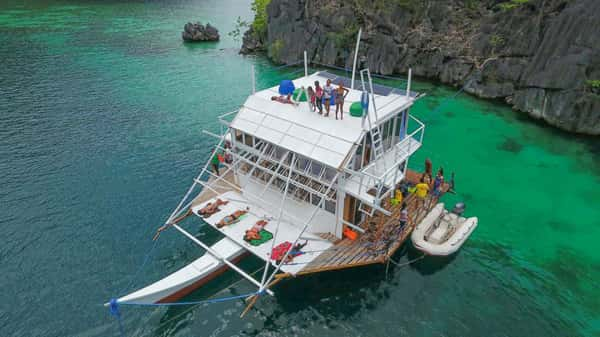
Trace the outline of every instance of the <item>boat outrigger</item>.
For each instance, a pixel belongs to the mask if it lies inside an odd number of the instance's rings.
[[[405,90],[374,84],[368,69],[359,71],[360,79],[348,78],[324,71],[309,74],[305,55],[305,75],[290,82],[297,91],[291,97],[294,104],[286,104],[271,98],[286,93],[277,86],[252,93],[239,110],[222,115],[219,119],[222,125],[220,134],[203,131],[218,141],[213,154],[166,223],[166,228],[174,228],[206,251],[205,255],[180,270],[153,284],[117,299],[116,303],[155,303],[172,302],[186,295],[227,269],[232,269],[257,287],[257,293],[274,295],[272,288],[275,283],[290,277],[389,262],[393,254],[400,248],[416,225],[429,214],[429,202],[419,204],[414,194],[405,194],[403,202],[398,202],[397,189],[402,183],[416,184],[422,175],[408,169],[409,158],[422,146],[425,125],[410,113],[410,108],[422,95],[411,90],[410,70]],[[304,89],[317,81],[322,84],[328,81],[348,88],[343,120],[327,118],[312,110],[308,102],[301,99]],[[181,219],[194,215],[223,235],[223,239],[212,245],[206,244],[179,225]],[[252,254],[266,263],[260,278],[256,278],[235,264],[246,254]],[[403,203],[411,211],[406,225],[400,226],[399,219]],[[213,169],[209,168],[214,158],[220,159]],[[445,192],[448,186],[444,185],[440,191]],[[259,297],[254,296],[249,306]],[[225,170],[218,173],[220,165]]]

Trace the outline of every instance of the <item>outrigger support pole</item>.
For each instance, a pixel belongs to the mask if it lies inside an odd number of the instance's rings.
[[[210,247],[203,243],[191,234],[176,224],[171,225],[195,243],[203,248],[210,254],[217,259],[221,261],[252,283],[261,288],[260,282],[256,280],[227,259],[222,257]],[[260,289],[266,291],[269,295],[273,296],[275,294],[271,290],[267,289]]]
[[[252,88],[252,92],[253,94],[256,93],[256,88],[255,71],[255,67],[256,66],[252,65],[251,70]]]

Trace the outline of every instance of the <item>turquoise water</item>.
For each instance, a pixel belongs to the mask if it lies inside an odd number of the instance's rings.
[[[118,336],[118,329],[102,303],[110,298],[153,281],[192,261],[202,252],[182,236],[170,231],[161,238],[155,257],[137,278],[133,274],[151,245],[151,236],[180,198],[205,160],[214,142],[201,134],[202,129],[218,130],[215,116],[238,108],[251,89],[250,66],[256,65],[259,87],[266,87],[287,76],[261,57],[244,57],[236,54],[240,43],[227,36],[237,16],[250,20],[249,1],[51,2],[6,2],[0,5],[0,107],[0,203],[2,207],[0,330],[2,336]],[[600,254],[596,248],[600,233],[600,142],[558,132],[530,120],[504,106],[463,95],[452,101],[444,101],[457,90],[420,81],[416,89],[428,93],[412,111],[427,124],[424,147],[410,164],[419,170],[426,156],[449,172],[455,171],[459,195],[446,197],[447,204],[465,199],[469,213],[480,217],[480,226],[460,252],[451,260],[425,259],[409,267],[391,269],[386,280],[384,268],[376,267],[302,278],[277,286],[278,298],[264,298],[245,319],[237,318],[244,307],[241,301],[189,308],[122,308],[126,336],[343,336],[600,336]],[[179,37],[184,22],[207,19],[221,30],[222,42],[199,45],[184,45]],[[253,291],[253,287],[230,272],[206,289],[190,295],[189,300],[235,295]],[[185,226],[205,240],[214,241],[219,236],[190,219]],[[419,255],[408,246],[395,259],[404,262]],[[248,258],[242,266],[249,271],[259,268],[259,262]]]

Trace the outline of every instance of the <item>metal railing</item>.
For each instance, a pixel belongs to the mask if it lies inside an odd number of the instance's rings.
[[[387,184],[392,173],[396,177],[399,169],[398,165],[408,158],[413,152],[415,146],[420,147],[423,141],[425,125],[420,120],[409,114],[409,120],[411,119],[417,123],[418,127],[399,142],[389,148],[379,160],[390,160],[389,155],[393,151],[392,158],[393,165],[385,169],[385,171],[379,174],[376,173],[376,161],[373,161],[359,171],[354,170],[350,168],[346,168],[343,170],[351,176],[347,179],[359,178],[359,185],[358,194],[360,195],[363,189],[369,189],[378,186],[383,186]],[[375,199],[378,199],[380,196],[376,194]]]

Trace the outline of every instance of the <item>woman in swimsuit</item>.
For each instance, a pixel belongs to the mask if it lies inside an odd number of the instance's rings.
[[[338,119],[338,109],[340,112],[340,119],[344,120],[343,119],[343,109],[344,101],[345,97],[349,91],[349,90],[344,87],[342,83],[341,83],[335,91],[335,96],[336,112],[335,110],[336,115],[336,119]]]
[[[325,105],[326,112],[325,117],[329,117],[330,108],[330,104],[331,98],[333,94],[334,89],[332,85],[331,86],[331,81],[329,78],[326,82],[326,84],[323,88],[323,97]]]
[[[222,220],[217,223],[217,227],[220,228],[225,227],[223,226],[229,225],[233,223],[240,217],[248,212],[247,208],[246,210],[237,210],[233,213],[227,216],[225,216]]]

